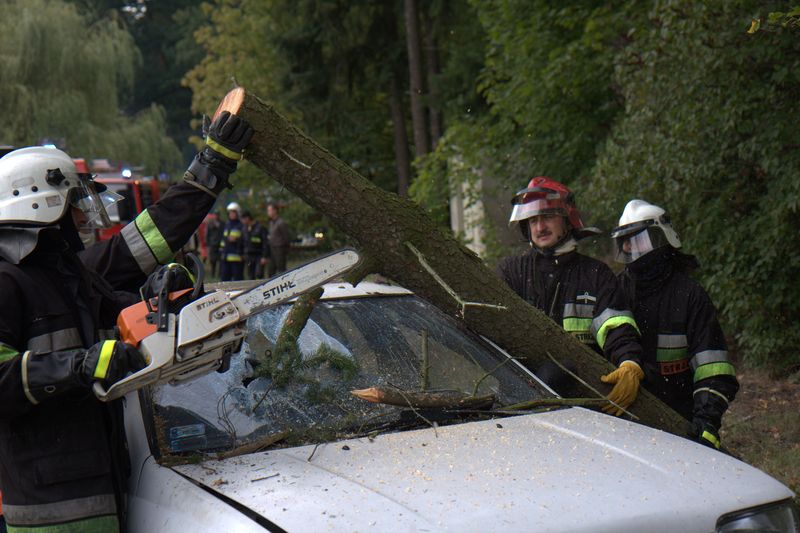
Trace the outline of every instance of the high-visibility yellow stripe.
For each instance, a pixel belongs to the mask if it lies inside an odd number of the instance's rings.
[[[695,383],[707,378],[719,375],[728,375],[735,376],[735,369],[732,364],[725,362],[720,362],[718,363],[712,363],[699,366],[695,371],[693,380]]]
[[[639,330],[637,325],[632,316],[618,315],[612,317],[605,321],[599,329],[596,336],[598,345],[601,349],[603,348],[608,334],[610,330],[625,324],[630,324],[638,332]]]
[[[173,253],[165,239],[151,217],[148,210],[146,209],[136,217],[135,222],[136,226],[159,264],[166,264],[172,259]]]
[[[166,266],[170,269],[177,270],[183,270],[193,284],[197,281],[193,274],[186,266],[179,263],[171,263]]]
[[[588,332],[591,326],[592,318],[577,318],[571,317],[569,318],[563,318],[563,327],[566,331],[571,332]]]
[[[225,261],[230,262],[242,262],[242,256],[238,254],[226,254],[225,257]]]
[[[116,342],[115,340],[106,340],[102,345],[97,365],[94,372],[93,377],[97,379],[105,379],[107,375],[108,369]]]
[[[207,145],[215,151],[230,159],[238,161],[244,158],[242,154],[231,150],[214,141],[211,137],[207,137]]]
[[[662,348],[658,347],[656,351],[656,360],[660,362],[675,361],[681,360],[688,359],[688,354],[686,348]]]
[[[20,354],[16,349],[15,349],[3,343],[0,343],[0,363],[7,361]]]
[[[708,431],[704,430],[701,436],[701,438],[702,438],[712,443],[715,448],[718,449],[720,448],[721,444],[719,440],[715,435]]]

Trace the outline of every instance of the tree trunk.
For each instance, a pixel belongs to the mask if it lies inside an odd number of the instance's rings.
[[[430,148],[425,110],[422,100],[424,90],[423,71],[420,47],[420,35],[416,0],[404,0],[406,35],[410,80],[410,97],[415,149],[415,153],[417,157],[421,156],[429,152]]]
[[[438,49],[433,31],[433,21],[430,15],[427,11],[422,11],[423,38],[426,63],[428,94],[429,98],[428,111],[431,149],[435,149],[438,142],[442,135],[443,129],[443,119],[441,110],[439,107],[439,97],[434,81],[440,72],[439,57]]]
[[[397,193],[402,197],[407,197],[411,174],[407,135],[402,103],[402,95],[398,85],[397,76],[392,75],[390,81],[390,91],[389,95],[390,103],[390,108],[393,125],[395,158],[397,171]]]
[[[247,153],[248,159],[311,206],[326,214],[333,224],[353,239],[361,253],[370,259],[374,272],[382,274],[411,290],[452,316],[462,318],[468,327],[490,339],[534,370],[549,359],[548,354],[558,361],[574,363],[581,377],[598,390],[606,394],[611,388],[599,382],[599,376],[614,369],[612,365],[566,332],[545,315],[521,299],[473,253],[458,243],[453,235],[440,229],[419,206],[406,199],[380,189],[306,136],[271,107],[249,93],[234,110],[250,122],[256,131]],[[631,410],[643,423],[681,435],[687,435],[689,423],[643,388]],[[223,103],[237,99],[226,97]]]

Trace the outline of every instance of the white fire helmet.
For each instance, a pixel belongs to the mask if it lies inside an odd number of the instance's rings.
[[[41,147],[29,147],[15,150],[0,158],[0,224],[13,223],[48,225],[58,222],[72,206],[82,211],[84,216],[78,218],[76,226],[78,230],[110,227],[111,223],[105,208],[122,199],[120,195],[106,189],[105,185],[94,182],[90,174],[78,173],[75,164],[67,154],[55,148]]]
[[[238,215],[241,212],[241,208],[239,204],[235,202],[232,202],[227,205],[226,210],[227,211],[236,211]]]
[[[619,220],[619,225],[610,233],[615,245],[616,261],[623,263],[630,263],[640,258],[650,252],[664,246],[670,246],[676,249],[681,248],[681,241],[672,226],[668,215],[664,209],[639,199],[635,199],[628,202]]]

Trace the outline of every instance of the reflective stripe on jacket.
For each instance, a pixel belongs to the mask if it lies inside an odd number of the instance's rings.
[[[532,249],[521,255],[506,258],[498,265],[497,273],[518,295],[542,311],[581,341],[603,354],[616,365],[627,359],[638,360],[641,349],[639,343],[636,323],[626,305],[624,295],[620,289],[616,278],[609,268],[601,262],[573,251],[561,256],[545,257]]]
[[[220,243],[220,260],[230,262],[243,262],[245,246],[244,239],[244,227],[240,220],[228,220],[224,226],[223,237]]]
[[[634,300],[632,306],[635,318],[641,329],[643,354],[642,361],[646,377],[643,385],[687,419],[692,419],[694,407],[693,394],[696,389],[710,387],[732,401],[738,388],[734,366],[730,361],[724,336],[717,317],[716,309],[704,289],[685,272],[676,269],[648,290],[634,290],[633,281],[628,275],[623,273],[620,278],[625,290]]]

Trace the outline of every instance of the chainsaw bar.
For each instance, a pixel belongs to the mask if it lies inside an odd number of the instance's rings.
[[[181,309],[178,315],[170,314],[167,332],[155,332],[143,339],[138,347],[149,363],[146,367],[115,383],[106,390],[99,381],[92,386],[95,394],[101,401],[110,401],[148,385],[183,382],[221,368],[224,359],[237,352],[246,332],[244,323],[249,316],[276,305],[286,302],[347,272],[359,263],[360,258],[355,250],[345,249],[327,255],[286,272],[232,298],[223,291],[215,291],[189,303]]]

